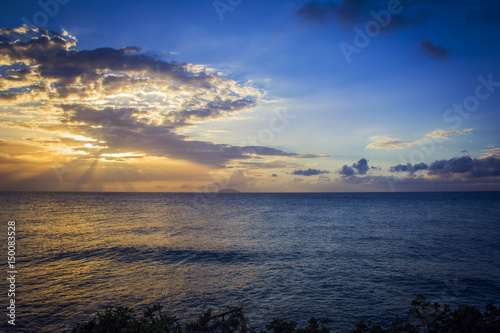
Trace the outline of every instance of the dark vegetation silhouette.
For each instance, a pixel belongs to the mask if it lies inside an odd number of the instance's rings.
[[[160,303],[146,309],[142,317],[137,317],[133,309],[120,306],[110,309],[106,309],[103,313],[99,313],[87,323],[76,326],[71,332],[76,333],[87,333],[122,332],[131,333],[148,332],[155,333],[160,332],[179,333],[218,332],[223,333],[230,332],[251,333],[256,331],[248,323],[242,307],[236,307],[219,314],[213,314],[211,309],[206,310],[194,321],[184,324],[180,323],[177,317],[164,315]],[[357,322],[350,333],[398,333],[402,332],[449,333],[500,333],[500,308],[488,303],[484,312],[472,306],[462,305],[452,311],[448,305],[428,302],[424,296],[419,296],[412,301],[407,320],[396,319],[388,329],[372,322]],[[330,319],[317,320],[313,316],[305,327],[299,327],[296,321],[286,321],[280,318],[273,318],[261,333],[271,332],[276,333],[327,333],[335,331]]]

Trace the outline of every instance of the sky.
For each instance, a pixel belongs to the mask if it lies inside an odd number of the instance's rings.
[[[500,5],[497,1],[433,0],[392,0],[280,1],[243,0],[133,1],[27,0],[3,2],[0,17],[0,191],[76,191],[211,192],[229,188],[245,192],[379,192],[402,191],[500,191]]]

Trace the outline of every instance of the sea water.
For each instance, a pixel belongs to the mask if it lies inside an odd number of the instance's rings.
[[[212,195],[145,193],[0,193],[0,209],[4,232],[0,239],[5,254],[0,285],[2,297],[2,330],[8,330],[7,231],[7,221],[16,221],[16,332],[51,332],[68,331],[78,323],[87,322],[98,310],[119,305],[132,307],[140,314],[148,306],[161,302],[164,314],[177,315],[183,321],[195,319],[206,308],[223,311],[228,307],[243,305],[250,323],[259,330],[275,316],[304,324],[312,316],[332,319],[335,331],[350,331],[359,320],[388,324],[398,316],[405,318],[412,299],[421,294],[432,300],[456,306],[462,302],[483,309],[488,301],[500,306],[500,193],[496,192],[463,193],[233,194]]]

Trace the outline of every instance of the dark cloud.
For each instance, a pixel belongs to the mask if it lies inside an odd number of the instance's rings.
[[[298,17],[307,21],[324,24],[328,23],[328,21],[333,20],[343,25],[358,22],[364,18],[362,17],[377,6],[378,6],[377,1],[369,0],[344,0],[339,3],[336,3],[332,1],[310,1],[305,3],[295,14]]]
[[[330,2],[311,1],[305,3],[302,8],[296,11],[295,16],[307,21],[313,22],[321,24],[327,24],[329,20],[333,19],[334,9],[336,5],[334,3]]]
[[[220,165],[236,159],[251,159],[253,155],[268,156],[277,156],[301,158],[301,154],[285,152],[281,150],[268,147],[254,146],[234,146],[194,140],[189,140],[186,136],[175,133],[172,126],[151,124],[139,121],[142,112],[132,108],[112,108],[98,109],[76,105],[62,105],[66,115],[62,122],[67,128],[80,135],[92,137],[98,137],[101,141],[106,142],[106,147],[99,150],[96,154],[115,154],[127,152],[140,152],[152,156],[165,156],[182,159],[205,164]]]
[[[429,168],[430,174],[440,174],[459,173],[463,173],[471,171],[473,166],[473,162],[472,158],[468,157],[461,157],[457,158],[453,158],[449,160],[442,160],[436,161],[431,164]]]
[[[355,173],[355,172],[354,168],[350,167],[346,165],[345,164],[339,172],[342,176],[348,177],[354,175]]]
[[[425,54],[430,57],[434,59],[445,59],[450,57],[451,52],[448,50],[442,47],[436,45],[429,41],[429,40],[425,38],[421,40],[420,45],[423,52]]]
[[[393,173],[398,172],[408,172],[409,174],[403,177],[396,177],[391,174],[387,174],[384,176],[377,176],[369,175],[361,177],[357,175],[354,168],[345,165],[340,172],[344,177],[338,179],[339,183],[373,186],[381,190],[402,191],[433,191],[444,190],[448,191],[465,190],[494,190],[498,191],[500,188],[500,156],[492,155],[473,159],[467,156],[453,158],[448,160],[437,160],[427,166],[424,162],[413,165],[409,164],[401,164],[391,167],[389,171]],[[421,169],[426,173],[417,176],[415,173]]]
[[[427,170],[426,176],[440,176],[447,179],[451,176],[456,176],[461,179],[474,178],[496,177],[500,176],[500,157],[491,154],[490,156],[478,158],[472,158],[468,156],[457,157],[447,160],[437,160],[428,165],[424,163],[420,163],[413,165],[409,163],[405,165],[401,164],[390,167],[389,172],[405,172],[414,173],[421,170]],[[434,178],[426,180],[433,181]]]
[[[310,176],[324,174],[328,174],[329,172],[330,171],[314,169],[308,168],[310,169],[304,170],[297,170],[293,171],[292,175]]]
[[[229,114],[252,108],[260,101],[261,92],[257,89],[228,79],[215,71],[199,65],[163,61],[152,55],[143,53],[136,47],[126,47],[121,49],[103,48],[92,50],[75,50],[76,39],[67,33],[59,33],[38,28],[24,27],[13,29],[0,29],[0,85],[3,80],[18,80],[16,91],[0,91],[0,99],[14,106],[19,93],[27,94],[29,103],[39,104],[39,117],[47,113],[46,121],[19,124],[11,123],[12,127],[24,127],[53,133],[86,136],[96,147],[75,146],[72,151],[87,152],[86,159],[98,158],[104,154],[124,154],[162,156],[205,164],[221,166],[234,160],[243,160],[265,156],[304,158],[322,157],[317,155],[292,153],[269,147],[253,146],[237,146],[193,140],[179,130],[203,121],[225,117]],[[56,141],[63,145],[68,141],[58,137]],[[105,156],[109,160],[115,157]]]
[[[431,178],[419,177],[405,177],[401,178],[390,175],[386,176],[368,176],[361,177],[356,176],[350,177],[343,177],[338,180],[338,184],[358,185],[367,190],[377,189],[381,191],[401,191],[405,192],[420,191],[461,191],[500,190],[500,179],[496,178],[472,178],[468,179],[444,177]]]
[[[500,177],[500,158],[496,156],[491,156],[480,158],[472,158],[468,156],[451,158],[450,160],[439,160],[434,162],[429,165],[428,172],[429,175],[433,175],[446,176],[455,175],[461,178],[473,178],[496,177]]]
[[[369,169],[368,162],[365,158],[361,158],[357,163],[354,163],[352,167],[357,170],[358,174],[364,175]]]
[[[278,175],[276,174],[272,174],[271,177],[278,177]]]
[[[28,74],[31,74],[31,69],[23,64],[21,63],[20,63],[13,66],[4,66],[0,67],[0,76],[6,80],[13,81],[21,81],[25,79]]]
[[[217,101],[208,103],[202,108],[196,109],[186,109],[179,112],[172,119],[172,123],[179,125],[183,125],[190,122],[192,120],[200,120],[217,118],[224,114],[235,112],[250,108],[256,105],[256,101],[249,99],[243,98],[236,100],[228,100],[218,99]]]
[[[301,8],[295,12],[295,16],[307,22],[325,25],[332,23],[338,24],[344,29],[352,28],[356,24],[361,24],[376,20],[371,11],[378,13],[382,10],[387,10],[387,1],[375,0],[344,0],[338,3],[331,1],[307,1]],[[407,1],[401,1],[401,6],[406,6],[406,10],[409,14],[403,14],[391,15],[391,20],[388,26],[381,31],[385,33],[399,29],[408,28],[418,25],[428,19],[428,14],[421,10],[408,10],[415,5]]]
[[[95,88],[95,84],[110,83],[106,79],[110,71],[124,73],[126,78],[128,74],[152,71],[157,75],[169,80],[173,84],[186,84],[197,88],[212,89],[210,82],[212,77],[203,73],[194,74],[187,69],[185,64],[164,62],[151,56],[134,52],[130,52],[130,48],[117,49],[105,48],[78,51],[71,48],[76,42],[68,36],[55,35],[52,31],[49,35],[44,29],[32,29],[29,34],[30,38],[26,37],[17,40],[0,43],[0,56],[9,59],[12,66],[21,63],[29,63],[38,65],[31,69],[43,79],[56,79],[54,86],[60,98],[75,94],[81,97],[89,96]],[[0,34],[5,33],[7,29],[1,29]],[[67,87],[77,83],[79,87]],[[34,33],[39,36],[31,37]]]
[[[45,61],[49,60],[49,55],[55,56],[59,51],[67,51],[75,45],[76,40],[71,37],[62,35],[56,32],[38,28],[33,29],[27,26],[17,28],[6,28],[0,29],[0,55],[11,60],[14,63],[24,62],[28,63],[32,62]]]
[[[344,165],[340,171],[338,171],[338,173],[345,177],[353,176],[353,175],[357,174],[361,175],[365,175],[370,168],[368,164],[368,160],[364,159],[366,158],[361,158],[357,163],[353,163],[352,166]],[[372,169],[377,169],[376,167],[372,167]]]
[[[18,96],[22,94],[10,93],[0,93],[0,100],[13,100],[17,99]]]
[[[395,166],[391,166],[389,170],[391,172],[405,172],[414,173],[421,170],[426,170],[428,169],[428,165],[424,163],[420,163],[412,165],[409,163],[405,164],[407,165],[399,164]]]
[[[64,98],[74,94],[83,97],[91,96],[95,90],[103,87],[112,88],[112,83],[122,83],[119,87],[127,83],[144,84],[147,78],[152,79],[160,79],[175,89],[179,87],[209,91],[215,89],[214,83],[221,77],[202,71],[192,71],[190,65],[176,62],[165,62],[151,55],[140,53],[140,49],[133,47],[126,47],[121,49],[103,48],[92,50],[75,50],[76,39],[68,34],[63,34],[38,28],[23,27],[14,29],[0,29],[0,36],[4,36],[0,44],[0,56],[6,64],[11,67],[2,77],[20,77],[29,73],[37,74],[41,79],[56,80],[53,84],[58,96]],[[183,104],[183,109],[175,114],[171,121],[184,124],[189,120],[214,118],[226,113],[239,111],[256,105],[256,99],[241,95],[241,98],[225,99],[221,97],[208,103],[203,103],[201,108],[196,107],[200,103]]]

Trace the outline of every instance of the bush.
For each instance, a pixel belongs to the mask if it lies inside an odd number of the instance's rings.
[[[98,313],[95,317],[85,324],[76,326],[71,332],[76,333],[113,333],[117,332],[132,333],[155,333],[159,332],[178,333],[215,332],[225,333],[233,332],[250,333],[255,331],[247,323],[242,307],[233,308],[223,313],[213,315],[211,310],[204,311],[195,321],[182,325],[176,316],[167,316],[161,313],[162,306],[159,304],[147,308],[142,317],[137,318],[133,309],[121,306],[105,310],[102,314]],[[352,333],[418,333],[422,332],[431,333],[495,333],[500,332],[500,309],[492,304],[487,304],[485,313],[472,306],[462,305],[452,311],[448,305],[428,302],[424,296],[418,296],[411,304],[408,321],[404,322],[398,318],[392,324],[392,328],[383,328],[377,324],[360,322],[356,323]],[[285,321],[280,318],[274,318],[260,333],[272,332],[277,333],[329,333],[332,329],[329,325],[332,321],[326,318],[319,321],[312,317],[304,328],[298,327],[298,323],[294,321]]]
[[[356,323],[356,329],[351,333],[395,333],[406,332],[411,333],[415,332],[438,333],[489,333],[500,332],[500,308],[496,307],[492,304],[487,304],[485,313],[474,307],[466,305],[461,305],[456,309],[453,312],[448,305],[442,305],[436,302],[432,303],[427,301],[424,296],[418,296],[412,303],[409,312],[409,318],[407,323],[403,323],[400,319],[392,323],[392,328],[384,329],[377,325],[373,325],[370,321],[368,325],[362,322]]]
[[[111,309],[106,309],[103,314],[99,313],[95,317],[85,324],[79,325],[71,331],[75,333],[88,333],[92,332],[99,333],[124,332],[128,333],[137,332],[163,332],[182,333],[183,331],[176,316],[170,317],[161,314],[162,307],[159,303],[151,307],[148,307],[141,318],[137,318],[133,309],[121,306]]]

